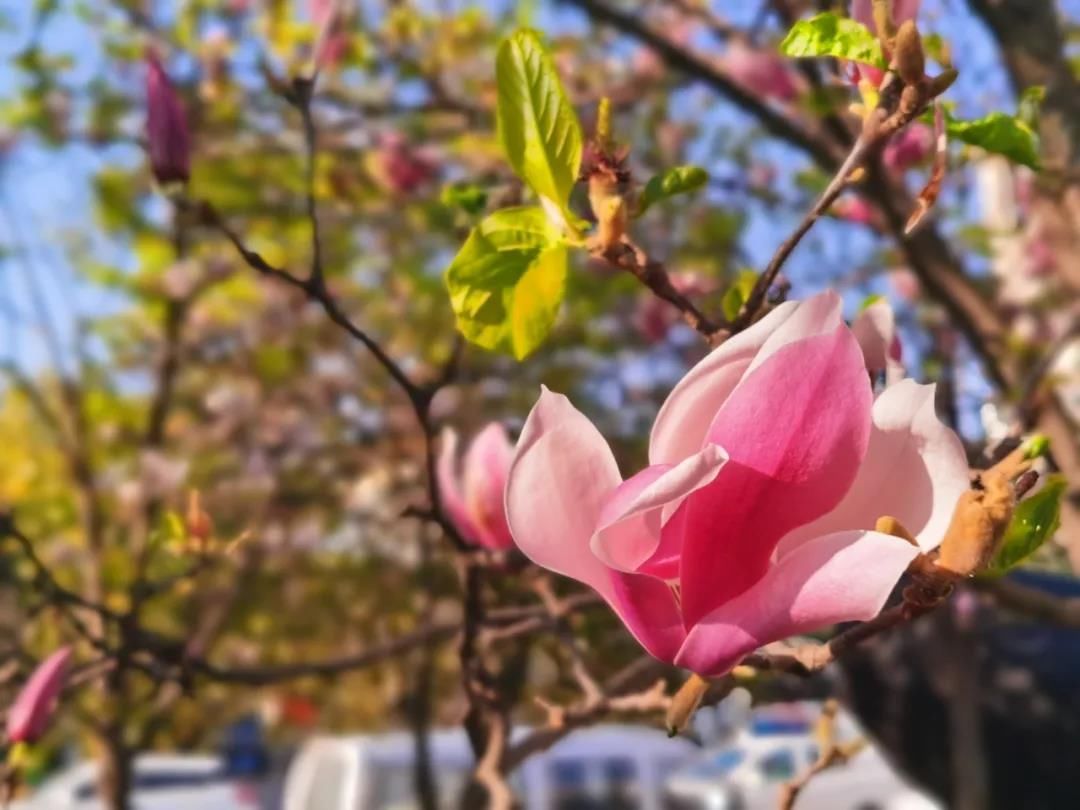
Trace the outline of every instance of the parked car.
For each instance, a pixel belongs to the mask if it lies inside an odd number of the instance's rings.
[[[253,810],[262,806],[258,786],[251,781],[231,777],[219,757],[172,754],[147,754],[137,757],[134,766],[132,801],[133,810]],[[63,770],[50,778],[29,798],[11,805],[12,810],[104,810],[105,806],[99,795],[97,762],[84,761]]]
[[[662,810],[663,785],[667,777],[700,750],[683,739],[672,740],[659,730],[635,726],[606,725],[576,731],[548,750],[529,758],[509,781],[524,810]],[[414,788],[415,740],[409,733],[315,738],[301,747],[289,769],[284,790],[284,810],[410,810],[417,807]],[[440,807],[456,808],[474,759],[465,733],[457,729],[431,732],[428,741]],[[529,731],[517,728],[512,739],[519,739]]]
[[[811,732],[811,722],[821,708],[797,704],[756,713],[749,726],[728,743],[707,751],[671,777],[665,791],[665,810],[775,810],[782,786],[805,771],[818,759],[819,749]],[[799,795],[798,810],[941,810],[940,805],[905,782],[873,745],[867,745],[846,764],[833,767],[814,776]],[[849,715],[841,713],[836,725],[838,739],[853,739],[861,733]]]

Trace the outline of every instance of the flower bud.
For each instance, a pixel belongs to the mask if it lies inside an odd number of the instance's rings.
[[[190,140],[187,117],[182,103],[157,56],[151,51],[147,55],[146,101],[147,105],[146,132],[151,168],[156,179],[160,184],[186,183],[190,175]]]
[[[28,743],[36,741],[44,734],[54,713],[58,696],[63,686],[71,651],[71,647],[62,647],[47,658],[37,667],[20,692],[8,712],[7,723],[7,734],[9,743]]]
[[[897,72],[906,85],[913,85],[920,83],[925,77],[925,56],[920,35],[914,21],[908,20],[901,25],[896,35],[894,59]]]

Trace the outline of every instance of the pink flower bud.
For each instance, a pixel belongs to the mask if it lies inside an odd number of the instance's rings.
[[[368,167],[377,184],[390,193],[403,196],[411,194],[436,175],[437,167],[422,150],[415,149],[398,133],[391,133],[382,137],[378,146],[369,156]]]
[[[155,53],[151,51],[147,53],[147,75],[146,84],[147,106],[146,130],[151,168],[159,183],[187,182],[190,175],[190,138],[186,113],[182,103]]]
[[[62,647],[53,653],[37,667],[20,692],[8,712],[7,723],[7,735],[10,743],[34,742],[44,734],[54,713],[58,696],[63,686],[71,651],[71,647]]]
[[[732,79],[746,89],[756,94],[781,101],[790,101],[798,96],[799,90],[788,64],[773,52],[753,48],[738,41],[731,43],[722,61],[722,66]]]
[[[926,160],[932,152],[934,147],[934,135],[931,128],[921,123],[917,122],[910,125],[892,138],[884,150],[883,159],[884,164],[890,171],[900,173]]]
[[[833,213],[839,218],[853,223],[871,226],[877,223],[877,213],[875,208],[862,196],[844,197],[833,206]]]

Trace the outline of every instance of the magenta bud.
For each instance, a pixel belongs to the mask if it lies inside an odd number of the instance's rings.
[[[7,723],[7,735],[10,743],[32,743],[44,734],[55,711],[58,696],[64,684],[67,666],[72,654],[71,648],[65,646],[54,652],[37,667],[21,690],[8,712]]]
[[[186,113],[181,101],[156,54],[149,50],[147,54],[146,102],[147,106],[146,130],[151,168],[158,182],[164,184],[188,181],[190,173],[190,138]]]

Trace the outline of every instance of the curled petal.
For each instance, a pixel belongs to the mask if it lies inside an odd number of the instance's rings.
[[[20,692],[8,712],[7,723],[7,734],[9,742],[34,742],[44,734],[55,710],[56,702],[64,683],[67,668],[72,652],[69,647],[62,647],[53,653],[37,667]]]
[[[494,549],[506,548],[513,545],[505,515],[504,494],[507,474],[513,454],[513,448],[501,423],[493,422],[486,427],[474,438],[464,459],[464,491],[465,503],[472,521],[478,532],[478,541],[486,547]]]
[[[717,445],[707,444],[705,449],[675,466],[657,465],[647,468],[623,483],[610,494],[601,511],[596,532],[591,541],[592,551],[610,567],[627,572],[636,572],[653,557],[659,545],[664,518],[673,512],[686,496],[711,482],[727,459],[726,453]]]
[[[865,459],[852,486],[835,510],[785,537],[778,551],[781,557],[802,543],[823,534],[845,530],[872,528],[879,517],[886,515],[897,518],[903,526],[915,535],[924,551],[936,547],[945,533],[960,495],[969,488],[968,464],[963,446],[955,433],[938,419],[934,406],[935,386],[918,384],[911,380],[904,380],[884,390],[873,405],[873,425]]]
[[[809,541],[771,567],[765,576],[737,598],[722,605],[706,616],[691,629],[676,659],[676,664],[705,676],[716,676],[726,673],[746,655],[765,644],[843,621],[869,620],[878,614],[900,577],[917,554],[918,549],[901,539],[871,531],[865,532],[854,531],[826,535]]]
[[[603,596],[642,645],[657,658],[670,661],[683,638],[681,619],[672,593],[666,584],[652,577],[613,571],[591,552],[590,543],[606,501],[622,481],[610,448],[591,422],[564,397],[545,388],[524,426],[510,470],[506,492],[506,511],[514,541],[526,556],[542,567],[573,578],[592,587]]]
[[[872,303],[860,312],[852,324],[852,331],[862,349],[868,371],[875,375],[885,371],[887,384],[891,384],[903,378],[904,368],[901,362],[902,350],[897,333],[893,310],[886,300],[882,299]]]
[[[777,543],[788,532],[827,513],[839,503],[854,480],[864,456],[869,438],[872,394],[858,344],[842,321],[830,334],[821,334],[784,345],[745,379],[717,415],[708,438],[726,449],[731,457],[713,483],[690,496],[679,510],[683,540],[680,573],[685,623],[690,626],[727,599],[734,598],[763,576]]]
[[[460,485],[457,468],[457,458],[458,436],[454,430],[447,428],[442,433],[440,453],[437,462],[436,473],[441,503],[446,515],[463,538],[471,542],[479,542],[480,532],[471,519]]]

